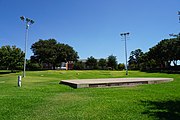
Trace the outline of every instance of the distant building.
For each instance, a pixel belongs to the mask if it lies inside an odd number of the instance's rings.
[[[70,62],[62,62],[60,67],[56,67],[56,69],[65,70],[72,70],[73,68],[74,62],[72,61],[68,61]]]

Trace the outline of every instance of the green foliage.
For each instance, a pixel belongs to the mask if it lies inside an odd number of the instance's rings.
[[[70,87],[65,85],[59,84],[60,80],[67,79],[101,78],[120,78],[127,77],[124,71],[107,71],[103,70],[99,71],[95,70],[91,71],[85,70],[87,71],[27,71],[26,77],[22,79],[22,88],[17,87],[17,76],[23,73],[12,73],[8,74],[7,75],[8,71],[1,71],[0,78],[0,119],[3,120],[48,120],[74,120],[85,119],[113,120],[111,119],[119,120],[117,119],[126,120],[138,120],[171,119],[175,119],[179,118],[180,111],[178,105],[179,107],[180,95],[180,74],[147,73],[136,71],[129,71],[129,77],[167,77],[174,78],[174,81],[167,83],[147,85],[143,85],[130,87],[97,88],[78,89],[74,89]]]
[[[118,70],[122,70],[125,69],[125,65],[123,63],[119,63],[118,66]]]
[[[55,66],[61,64],[61,62],[76,61],[78,57],[78,55],[76,51],[70,46],[66,44],[64,44],[56,43],[58,42],[54,39],[42,40],[40,39],[39,41],[34,43],[31,47],[32,50],[34,54],[35,55],[31,56],[31,61],[37,63],[41,66],[45,64],[47,67],[49,69],[53,67],[55,70]]]
[[[57,43],[55,39],[43,40],[40,39],[39,41],[34,43],[31,47],[32,50],[34,54],[32,58],[33,58],[38,61],[41,65],[41,63],[45,63],[50,64],[50,63],[52,64],[54,63],[56,58],[55,53],[55,46]]]
[[[96,59],[92,56],[88,58],[87,59],[86,64],[88,69],[97,69],[97,65],[98,65],[97,59]]]
[[[85,64],[84,64],[80,61],[76,61],[74,64],[73,69],[76,70],[81,70],[85,69]]]
[[[102,67],[101,68],[101,69],[105,69],[107,65],[107,63],[106,59],[102,58],[101,58],[98,63],[98,66]]]
[[[27,70],[41,70],[42,69],[42,65],[41,67],[40,64],[33,62],[29,60],[27,60],[26,64]]]
[[[22,49],[18,48],[15,46],[9,47],[11,46],[2,46],[0,49],[0,62],[1,68],[3,68],[11,70],[13,73],[13,70],[18,69],[22,69],[23,65],[24,57],[24,53],[20,50]]]
[[[168,69],[178,69],[177,62],[179,59],[180,61],[180,40],[177,38],[173,38],[175,39],[166,39],[161,41],[156,45],[153,47],[149,49],[149,51],[143,54],[141,50],[139,49],[131,52],[131,54],[129,60],[129,64],[130,68],[134,69],[147,70],[153,70],[157,69],[159,70]],[[175,64],[173,68],[171,67],[171,63]]]
[[[167,39],[160,41],[157,45],[151,48],[150,49],[148,53],[150,59],[155,60],[158,67],[161,68],[166,68],[170,67],[170,64],[173,60],[174,65],[177,66],[177,64],[175,64],[177,60],[180,60],[180,43],[179,45],[180,41],[177,39]]]
[[[116,56],[110,55],[108,58],[107,65],[108,67],[114,70],[115,69],[117,69],[117,61]]]
[[[139,69],[140,67],[141,58],[143,54],[142,50],[140,49],[136,49],[136,50],[131,52],[128,63],[129,63],[129,68],[132,69]]]

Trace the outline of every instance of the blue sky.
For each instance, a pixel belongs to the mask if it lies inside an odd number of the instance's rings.
[[[129,57],[130,52],[139,48],[144,52],[146,52],[160,41],[163,39],[169,38],[170,33],[180,33],[180,25],[177,13],[180,9],[180,0],[0,0],[0,46],[7,45],[15,45],[23,50],[24,50],[25,29],[25,24],[20,20],[19,16],[25,16],[34,20],[36,24],[30,25],[29,34],[27,54],[28,58],[33,54],[30,49],[31,45],[41,39],[55,38],[59,42],[68,44],[73,47],[78,53],[81,59],[93,56],[96,58],[105,58],[112,54],[116,56],[119,63],[125,63],[124,44],[123,38],[119,34],[125,32],[130,32],[127,43]]]

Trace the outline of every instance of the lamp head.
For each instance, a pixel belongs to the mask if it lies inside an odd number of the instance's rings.
[[[26,17],[22,16],[20,18],[23,22],[25,18]]]
[[[26,22],[30,22],[30,19],[28,18],[26,18]]]
[[[30,20],[30,23],[33,24],[35,22],[32,20]]]

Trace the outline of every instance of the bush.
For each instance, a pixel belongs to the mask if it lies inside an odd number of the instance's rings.
[[[83,70],[85,65],[81,62],[78,61],[74,63],[73,69],[76,70]]]
[[[27,69],[29,70],[33,70],[31,71],[36,70],[41,70],[41,66],[37,63],[29,63],[31,62],[27,63]]]
[[[125,69],[125,65],[123,63],[119,63],[118,66],[118,70],[122,70]]]

